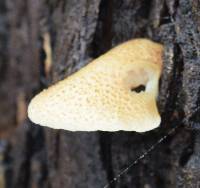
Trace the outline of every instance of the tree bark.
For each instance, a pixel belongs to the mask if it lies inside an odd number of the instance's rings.
[[[109,187],[114,188],[168,188],[183,187],[192,188],[200,187],[200,136],[198,132],[200,125],[200,2],[195,0],[82,0],[1,0],[0,5],[0,100],[0,134],[2,138],[0,142],[0,168],[4,173],[0,173],[0,176],[5,176],[5,188],[61,188],[65,187],[76,188],[102,188],[110,182]],[[111,48],[124,41],[138,37],[147,38],[157,41],[165,45],[163,73],[161,79],[158,103],[162,118],[162,122],[160,128],[146,133],[140,134],[133,132],[72,132],[41,127],[32,123],[27,119],[26,108],[31,98],[42,89],[68,76]],[[118,176],[126,166],[134,163],[122,176]],[[47,42],[53,54],[48,53],[45,47]],[[49,56],[51,68],[47,70],[47,60]],[[152,151],[145,153],[156,143],[161,143],[156,145]],[[170,133],[166,139],[161,139]],[[116,181],[109,182],[116,177]],[[44,36],[49,36],[50,41]],[[170,131],[175,127],[177,127],[174,131]]]

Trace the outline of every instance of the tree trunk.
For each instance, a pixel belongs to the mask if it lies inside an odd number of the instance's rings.
[[[200,2],[195,0],[71,0],[0,0],[0,7],[0,107],[0,134],[2,138],[0,142],[0,179],[3,187],[12,188],[80,188],[102,188],[107,184],[112,188],[168,188],[183,187],[192,188],[200,187],[200,135],[197,131],[200,127]],[[146,133],[140,134],[133,132],[72,132],[41,127],[32,123],[27,119],[26,108],[31,98],[42,89],[80,69],[92,59],[97,57],[111,48],[124,41],[138,37],[149,38],[165,45],[164,64],[160,87],[160,92],[158,101],[159,109],[162,115],[162,122],[160,128]],[[131,167],[120,175],[127,166]],[[50,51],[46,50],[48,45]]]

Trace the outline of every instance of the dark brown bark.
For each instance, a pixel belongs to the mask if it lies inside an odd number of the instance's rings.
[[[200,2],[195,0],[82,0],[1,0],[0,5],[0,102],[0,132],[2,136],[0,143],[0,152],[3,157],[0,167],[4,171],[6,179],[6,188],[25,188],[29,187],[40,188],[86,187],[98,188],[102,187],[115,177],[126,167],[140,156],[162,137],[167,134],[174,127],[179,127],[171,135],[125,173],[110,185],[111,188],[140,187],[151,188],[200,187],[200,155],[199,151],[200,137],[198,130],[200,126],[200,21]],[[45,87],[73,73],[85,65],[92,59],[107,51],[112,47],[126,40],[140,37],[145,37],[165,44],[164,64],[160,87],[160,91],[158,103],[162,118],[161,128],[142,134],[131,132],[117,132],[113,133],[101,132],[71,132],[40,127],[31,123],[26,117],[26,107],[32,97]],[[47,55],[43,46],[46,34],[50,34],[53,66],[49,74],[45,71],[45,59]]]

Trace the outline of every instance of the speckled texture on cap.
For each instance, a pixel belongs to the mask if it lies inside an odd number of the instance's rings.
[[[28,116],[33,122],[40,125],[58,129],[63,129],[73,131],[93,131],[97,130],[108,131],[116,131],[121,130],[143,132],[153,129],[159,126],[161,120],[156,105],[156,99],[158,88],[158,83],[162,67],[162,60],[163,46],[146,39],[136,39],[124,43],[114,48],[90,63],[79,71],[38,94],[31,102],[28,109]],[[140,85],[145,85],[147,89],[138,93],[132,90]]]

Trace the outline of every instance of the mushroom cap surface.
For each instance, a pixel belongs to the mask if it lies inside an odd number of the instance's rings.
[[[156,99],[158,91],[158,84],[162,68],[162,60],[163,46],[159,44],[146,39],[135,39],[124,43],[112,49],[103,55],[93,61],[77,72],[68,77],[45,90],[40,93],[33,98],[28,108],[28,116],[34,123],[45,126],[57,129],[61,129],[73,131],[94,131],[98,130],[107,131],[116,131],[120,130],[129,131],[143,132],[151,130],[159,126],[161,119],[156,104]],[[137,92],[133,90],[141,85],[145,85],[145,91]]]

